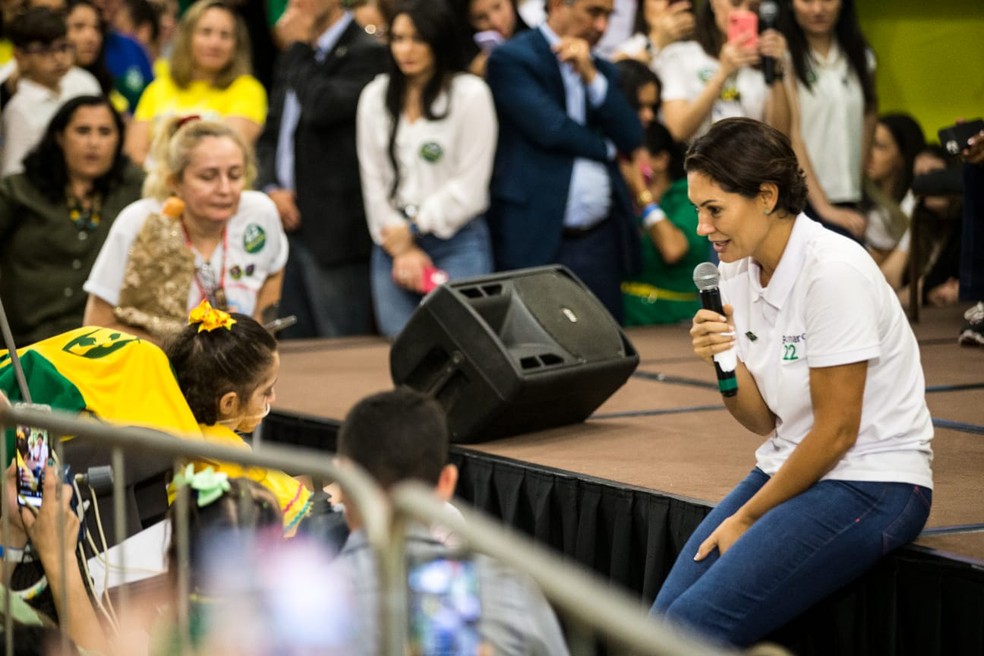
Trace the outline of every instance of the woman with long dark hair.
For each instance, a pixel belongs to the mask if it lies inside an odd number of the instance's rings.
[[[69,4],[65,18],[67,31],[65,39],[75,47],[75,65],[93,75],[99,84],[103,95],[111,101],[115,109],[122,114],[130,109],[127,99],[114,88],[114,80],[106,64],[105,47],[106,25],[102,21],[98,10],[92,0],[72,0]]]
[[[130,203],[138,199],[144,174],[122,154],[123,122],[106,98],[82,95],[65,103],[53,117],[40,143],[24,159],[24,172],[6,177],[0,184],[0,292],[17,346],[23,346],[82,325],[86,296],[81,289],[117,214]]]
[[[367,219],[373,242],[371,278],[375,310],[381,332],[395,337],[426,292],[444,279],[485,274],[492,270],[490,238],[483,214],[488,204],[488,190],[497,136],[497,123],[490,90],[481,79],[465,72],[454,16],[444,0],[408,0],[398,6],[390,25],[390,73],[378,76],[362,92],[357,113],[357,145]]]
[[[859,27],[853,0],[791,0],[782,20],[795,75],[789,76],[792,144],[805,171],[809,185],[808,214],[837,231],[859,238],[865,233],[865,219],[857,209],[863,195],[862,174],[871,144],[877,113],[877,103],[874,80],[874,58]]]
[[[728,26],[732,13],[741,10],[748,11],[752,3],[748,0],[706,0],[697,7],[694,40],[669,44],[657,56],[654,66],[663,84],[662,96],[663,122],[677,141],[688,141],[706,132],[715,121],[730,117],[745,117],[761,120],[784,132],[789,130],[789,109],[781,74],[768,83],[759,65],[763,57],[773,57],[780,72],[785,58],[785,38],[776,30],[767,30],[757,37],[747,34],[730,41],[728,37]]]

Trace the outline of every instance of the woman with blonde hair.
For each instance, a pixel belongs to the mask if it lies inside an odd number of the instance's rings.
[[[266,117],[267,99],[265,89],[252,74],[249,40],[245,25],[232,9],[221,0],[200,0],[189,9],[183,17],[176,37],[168,71],[148,86],[137,105],[127,136],[126,151],[133,161],[143,164],[147,156],[157,124],[165,117],[194,115],[223,120],[237,129],[250,144],[256,141]]]
[[[89,293],[84,323],[118,328],[159,341],[183,327],[188,312],[205,299],[217,307],[263,319],[279,301],[288,247],[275,205],[264,193],[248,190],[256,173],[252,151],[239,132],[221,121],[172,119],[162,127],[153,152],[154,166],[144,185],[144,198],[125,208],[117,218],[83,288]]]

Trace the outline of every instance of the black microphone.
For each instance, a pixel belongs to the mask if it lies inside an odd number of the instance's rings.
[[[760,5],[759,10],[759,24],[760,32],[770,29],[776,29],[779,13],[779,8],[778,3],[773,0],[763,0]],[[762,68],[765,81],[767,85],[771,86],[773,82],[777,79],[775,58],[771,57],[762,57]]]
[[[719,281],[719,270],[713,263],[705,262],[696,266],[692,277],[699,292],[702,307],[713,311],[725,317],[721,296],[718,285]],[[731,397],[737,394],[738,388],[735,370],[737,366],[737,356],[734,347],[728,350],[713,356],[718,382],[719,390],[724,397]]]

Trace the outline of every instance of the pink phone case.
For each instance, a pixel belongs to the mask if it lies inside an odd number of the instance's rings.
[[[742,44],[745,48],[753,48],[757,47],[758,35],[758,16],[753,12],[745,10],[735,9],[729,14],[728,23],[728,41],[732,43],[745,40],[747,35],[751,37]]]
[[[432,266],[424,268],[424,274],[423,289],[424,293],[428,293],[440,285],[448,281],[449,277],[445,271]]]

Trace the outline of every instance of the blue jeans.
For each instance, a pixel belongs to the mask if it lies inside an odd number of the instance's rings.
[[[885,554],[915,539],[926,522],[931,504],[931,490],[911,484],[845,481],[819,481],[801,494],[777,506],[760,518],[721,558],[716,550],[699,563],[692,560],[699,546],[722,521],[733,514],[770,479],[757,467],[703,520],[684,547],[650,610],[689,627],[711,639],[741,647],[754,643],[866,571]]]
[[[489,230],[484,217],[478,217],[463,227],[449,239],[445,240],[429,234],[418,237],[416,243],[431,259],[435,267],[446,272],[451,280],[489,274],[493,268]],[[380,332],[387,337],[395,337],[403,328],[424,296],[399,286],[392,279],[393,260],[379,245],[374,245],[371,258],[371,279],[373,303]]]

